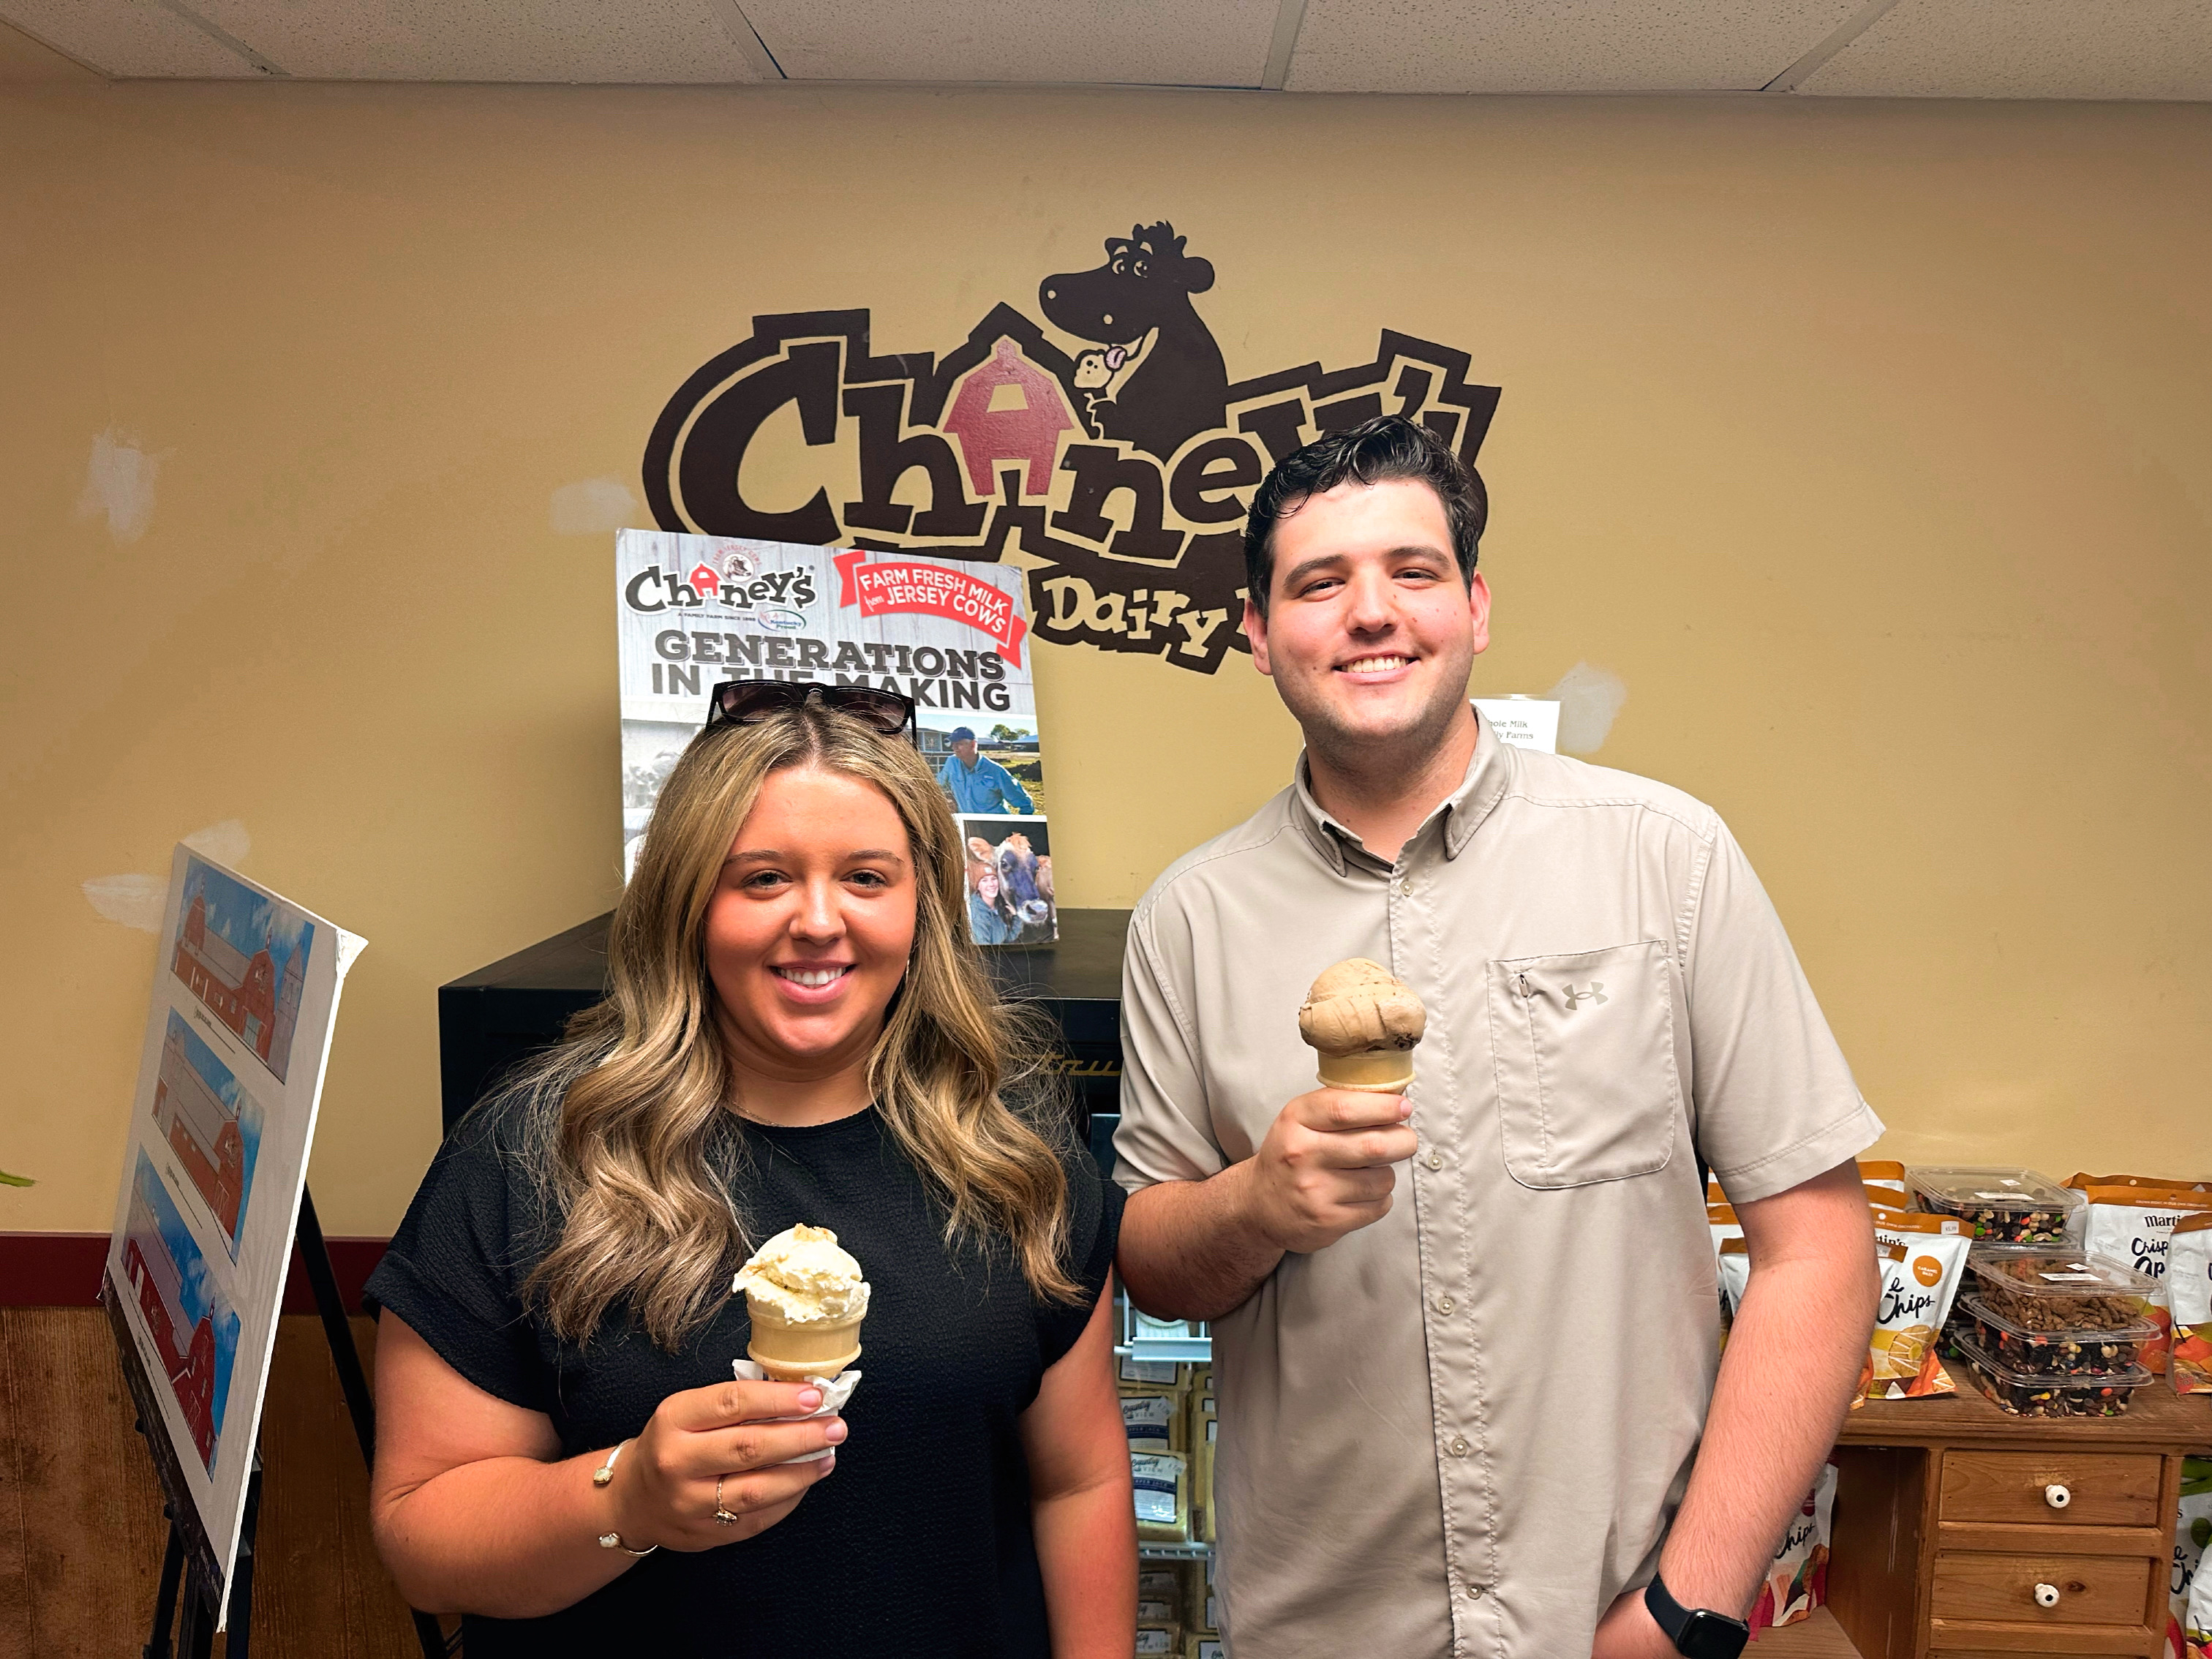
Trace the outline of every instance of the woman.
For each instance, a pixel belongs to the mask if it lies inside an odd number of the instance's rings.
[[[609,936],[610,995],[535,1072],[473,1114],[441,1151],[376,1275],[380,1433],[372,1498],[378,1543],[401,1589],[417,1607],[465,1613],[469,1656],[615,1653],[646,1637],[667,1655],[1127,1655],[1133,1644],[1134,1534],[1127,1454],[1112,1369],[1109,1279],[1120,1200],[1082,1152],[1004,1103],[1035,1075],[1035,1048],[1017,1048],[964,931],[963,851],[941,793],[900,730],[913,705],[869,690],[732,683],[667,781]],[[733,1381],[749,1326],[730,1279],[753,1246],[799,1221],[832,1228],[873,1285],[858,1387],[840,1416],[806,1417],[823,1402],[813,1386]]]
[[[966,863],[968,879],[968,920],[970,939],[979,945],[994,945],[1013,943],[1021,934],[1021,923],[1003,903],[999,874],[994,866],[974,861],[972,856]]]

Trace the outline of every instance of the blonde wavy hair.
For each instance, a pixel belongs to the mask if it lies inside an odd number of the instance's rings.
[[[730,846],[769,775],[809,768],[855,778],[880,790],[903,821],[916,874],[915,953],[867,1062],[874,1109],[941,1202],[948,1246],[966,1237],[1004,1243],[1037,1298],[1069,1303],[1079,1293],[1062,1263],[1068,1234],[1068,1192],[1050,1096],[1046,1027],[1034,1012],[1000,1002],[967,931],[963,845],[941,791],[914,747],[814,704],[753,724],[704,731],[688,745],[659,797],[634,874],[611,918],[607,999],[572,1022],[565,1042],[517,1082],[532,1099],[531,1150],[556,1240],[528,1277],[524,1291],[562,1339],[581,1342],[617,1304],[627,1304],[654,1341],[672,1352],[724,1303],[734,1269],[753,1247],[728,1187],[743,1158],[743,1133],[729,1134],[736,1091],[704,957],[704,921]]]

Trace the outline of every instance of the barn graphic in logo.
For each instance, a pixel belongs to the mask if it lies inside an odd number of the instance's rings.
[[[658,526],[671,532],[920,553],[936,559],[1014,562],[1025,568],[1033,629],[1042,639],[1161,657],[1177,666],[1209,673],[1244,641],[1237,627],[1245,599],[1241,531],[1252,492],[1273,462],[1316,437],[1391,411],[1421,422],[1473,465],[1494,414],[1500,389],[1471,382],[1469,353],[1385,328],[1372,361],[1329,371],[1316,362],[1231,381],[1224,354],[1194,301],[1214,289],[1214,268],[1164,221],[1106,240],[1100,265],[1044,276],[1036,293],[1043,323],[1001,301],[953,352],[876,355],[866,308],[756,315],[750,337],[706,362],[669,400],[647,441],[643,466],[645,494]],[[748,501],[744,484],[748,450],[795,430],[807,454],[779,456],[784,468],[823,479],[858,477],[857,499],[835,500],[825,483],[789,505]]]

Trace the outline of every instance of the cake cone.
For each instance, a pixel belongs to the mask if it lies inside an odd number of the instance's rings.
[[[770,1381],[799,1382],[812,1378],[833,1380],[856,1360],[861,1351],[859,1337],[865,1315],[841,1320],[789,1323],[773,1308],[748,1293],[750,1328],[747,1352]]]
[[[1416,994],[1378,963],[1355,957],[1332,967],[1316,979],[1299,1012],[1300,1034],[1319,1055],[1319,1079],[1324,1086],[1401,1094],[1414,1079],[1413,1054],[1425,1030],[1425,1011]]]

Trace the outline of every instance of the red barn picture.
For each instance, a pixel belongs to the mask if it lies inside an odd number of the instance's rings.
[[[181,1274],[142,1192],[133,1196],[124,1255],[124,1267],[162,1370],[179,1403],[204,1466],[211,1469],[217,1437],[215,1407],[216,1377],[216,1334],[211,1310],[193,1321],[185,1311]]]

